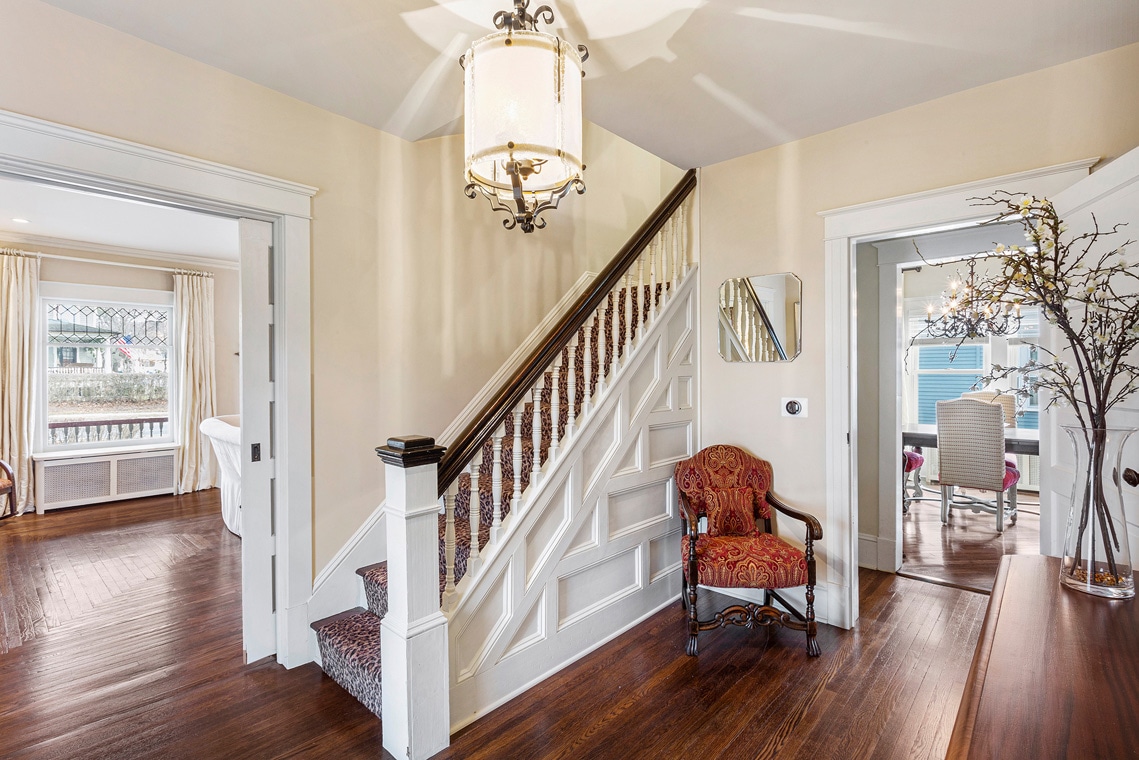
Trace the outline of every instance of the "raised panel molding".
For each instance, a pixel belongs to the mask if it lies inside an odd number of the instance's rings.
[[[649,545],[649,584],[654,583],[670,573],[681,570],[680,545],[682,530],[679,526],[678,528],[664,535],[650,540]]]
[[[651,527],[670,518],[668,485],[671,481],[666,479],[619,492],[610,494],[608,502],[608,518],[609,540],[611,541],[636,531]]]
[[[678,462],[693,455],[692,422],[686,421],[661,425],[650,425],[648,434],[650,467],[657,467]]]
[[[698,434],[696,373],[691,365],[697,333],[694,322],[698,269],[694,268],[628,359],[619,378],[562,451],[553,469],[544,474],[533,502],[506,522],[501,542],[483,555],[484,566],[449,612],[453,659],[467,669],[452,668],[451,708],[452,732],[459,729],[675,601],[680,591],[679,529],[671,483],[673,456],[695,444]]]
[[[602,610],[639,590],[643,583],[640,571],[640,545],[585,568],[558,578],[558,629],[560,630]]]

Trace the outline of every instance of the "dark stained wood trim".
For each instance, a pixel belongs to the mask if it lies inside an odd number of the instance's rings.
[[[645,249],[671,216],[695,189],[697,182],[696,169],[690,169],[611,261],[514,374],[494,395],[450,445],[439,466],[439,494],[443,495],[447,486],[458,477],[486,440],[533,386],[575,332],[580,329],[616,286],[620,278]]]
[[[972,661],[950,740],[946,760],[955,760],[968,757],[979,705],[1001,608],[1004,600],[1004,591],[1012,557],[1007,556],[1002,559]]]

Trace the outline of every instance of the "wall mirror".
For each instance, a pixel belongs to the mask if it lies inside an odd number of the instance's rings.
[[[719,354],[727,362],[772,362],[791,361],[799,355],[801,347],[802,306],[802,281],[792,273],[775,274],[729,279],[723,282],[719,290],[718,339]]]

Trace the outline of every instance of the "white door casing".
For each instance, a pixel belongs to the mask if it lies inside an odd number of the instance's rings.
[[[0,110],[0,175],[120,198],[230,217],[256,219],[272,225],[276,347],[273,356],[276,372],[275,407],[278,424],[273,433],[280,472],[277,481],[274,552],[278,569],[274,589],[278,614],[275,650],[278,661],[290,668],[312,660],[308,645],[307,601],[311,593],[312,559],[312,512],[310,270],[311,200],[316,188],[95,133]]]
[[[241,493],[242,531],[242,615],[243,645],[248,663],[276,652],[276,625],[273,593],[275,572],[273,522],[274,452],[271,439],[273,386],[270,346],[273,341],[273,300],[270,265],[273,227],[264,221],[239,219],[241,274]]]
[[[824,532],[828,537],[829,623],[849,628],[858,618],[858,592],[857,425],[855,406],[855,363],[853,266],[857,243],[974,225],[990,217],[969,199],[1010,188],[1040,196],[1053,195],[1082,178],[1099,159],[1092,158],[1026,172],[821,212],[824,218],[826,290],[826,444],[827,517]],[[879,538],[900,543],[900,508],[879,517]],[[890,428],[896,432],[894,461],[900,461],[901,437],[898,420]],[[900,465],[889,493],[900,493],[902,478]],[[897,416],[896,402],[892,401],[880,409],[880,414]],[[891,564],[877,569],[894,572],[898,567]],[[898,389],[881,389],[895,398]]]
[[[1136,148],[1066,189],[1050,197],[1057,212],[1069,227],[1068,235],[1076,235],[1091,229],[1093,214],[1102,231],[1119,223],[1126,224],[1119,234],[1105,239],[1093,253],[1102,253],[1129,240],[1139,240],[1139,148]],[[1055,408],[1042,416],[1041,552],[1055,556],[1061,555],[1075,465],[1073,447],[1060,425],[1077,423],[1071,411]],[[1133,558],[1139,544],[1139,489],[1123,485],[1128,534]],[[1139,427],[1139,398],[1133,396],[1109,412],[1108,425],[1114,427]],[[1124,451],[1122,466],[1139,470],[1139,433],[1128,442]],[[1139,245],[1128,246],[1126,260],[1131,267],[1139,266]],[[1051,328],[1052,350],[1060,348],[1061,340]],[[1051,503],[1046,508],[1043,497],[1046,489]],[[1049,459],[1043,459],[1046,441]]]

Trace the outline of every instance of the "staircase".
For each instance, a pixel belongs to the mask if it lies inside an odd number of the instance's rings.
[[[598,539],[598,506],[591,511],[568,507],[571,479],[579,502],[599,482],[634,473],[618,452],[623,439],[639,452],[649,445],[651,417],[661,429],[684,426],[686,439],[658,437],[673,454],[647,458],[635,479],[658,497],[674,461],[691,453],[693,437],[694,292],[685,203],[697,181],[690,171],[509,382],[451,444],[438,468],[441,510],[438,519],[439,592],[441,609],[451,622],[452,690],[467,682],[468,691],[488,664],[487,653],[495,648],[521,651],[548,637],[544,624],[529,622],[547,605],[528,601],[502,602],[513,614],[499,613],[498,601],[507,599],[517,544],[525,539],[527,590],[551,579],[558,557],[587,554],[612,538],[616,561],[627,566],[629,551],[618,543],[645,527],[654,533],[634,550],[650,571],[641,586],[653,588],[654,604],[669,596],[668,564],[653,558],[674,535],[679,568],[679,539],[667,509]],[[325,672],[376,714],[381,712],[380,627],[388,606],[388,566],[383,562],[358,569],[368,604],[313,623]],[[501,697],[489,694],[479,702],[464,701],[453,713],[464,724]],[[530,684],[541,671],[507,678],[505,682]],[[581,592],[566,581],[566,598]],[[598,568],[610,561],[599,553]],[[594,542],[578,538],[591,532]]]

